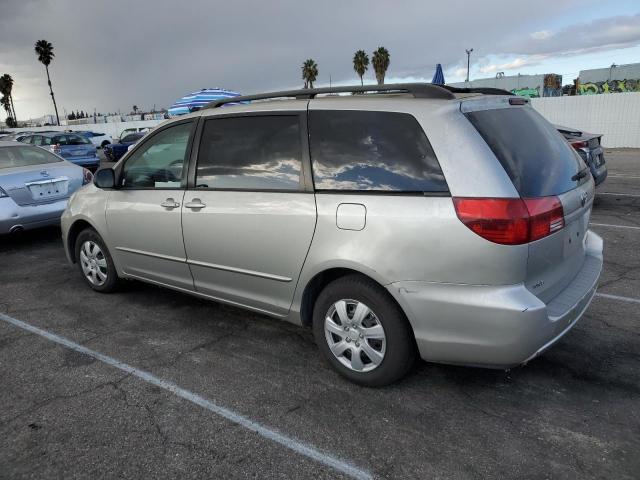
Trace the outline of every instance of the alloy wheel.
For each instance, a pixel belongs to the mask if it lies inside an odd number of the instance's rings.
[[[332,304],[325,317],[324,325],[325,337],[331,351],[338,361],[351,370],[358,372],[368,372],[379,366],[384,359],[386,348],[386,338],[383,326],[374,312],[365,304],[356,300],[348,299],[343,299]]]
[[[88,239],[82,245],[80,252],[80,260],[83,273],[90,283],[97,286],[101,286],[106,282],[108,271],[107,262],[104,254],[97,243]]]

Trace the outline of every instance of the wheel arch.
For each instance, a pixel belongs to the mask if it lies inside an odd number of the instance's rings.
[[[98,230],[91,223],[84,219],[77,219],[69,228],[67,235],[67,244],[68,256],[74,264],[78,261],[75,257],[75,253],[76,241],[78,236],[81,232],[87,228],[91,228],[97,232]]]
[[[381,281],[362,271],[351,267],[343,266],[337,267],[330,267],[316,273],[306,284],[301,297],[299,314],[302,325],[306,327],[311,327],[313,320],[313,309],[317,298],[321,291],[330,283],[345,276],[352,275],[358,275],[368,279],[380,286],[387,292],[388,297],[396,304],[406,317],[406,313],[394,296],[390,294]]]

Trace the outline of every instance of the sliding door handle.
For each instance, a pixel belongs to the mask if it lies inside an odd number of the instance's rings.
[[[195,198],[190,202],[186,203],[183,205],[187,208],[194,209],[200,209],[206,207],[206,204],[202,203],[200,199],[196,198]]]
[[[162,207],[170,209],[176,208],[180,206],[181,205],[172,198],[168,198],[160,204]]]

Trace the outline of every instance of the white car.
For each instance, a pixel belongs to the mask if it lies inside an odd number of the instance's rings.
[[[105,133],[100,132],[86,131],[76,132],[81,134],[88,138],[97,148],[102,148],[106,145],[113,143],[113,140],[111,136]]]

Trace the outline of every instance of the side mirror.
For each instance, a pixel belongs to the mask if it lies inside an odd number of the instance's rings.
[[[98,170],[94,176],[94,185],[99,188],[104,189],[115,188],[115,174],[113,168],[103,168]]]

